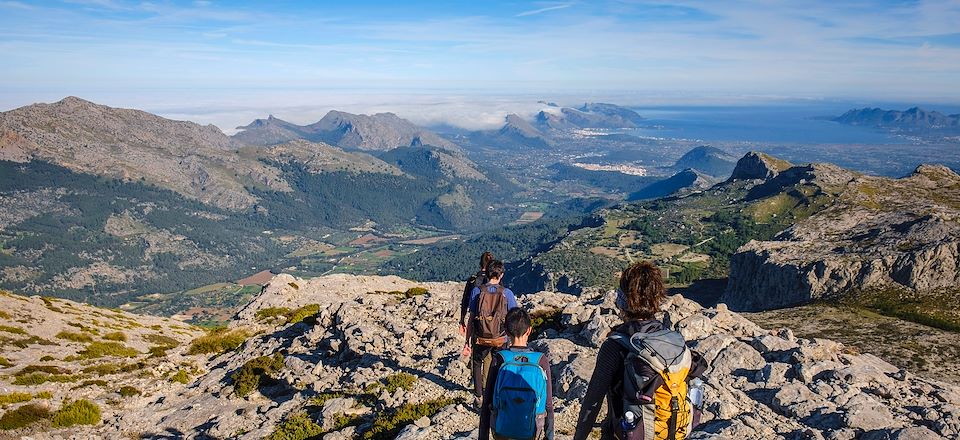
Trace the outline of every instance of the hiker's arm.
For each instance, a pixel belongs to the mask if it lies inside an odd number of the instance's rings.
[[[500,361],[500,356],[495,353],[491,353],[492,358],[490,368],[487,376],[480,408],[480,420],[478,440],[488,440],[489,438],[492,420],[491,408],[494,389],[501,362]]]
[[[546,353],[540,358],[540,365],[546,374],[546,416],[544,428],[544,433],[547,440],[553,440],[555,428],[554,419],[554,412],[553,393],[552,389],[553,385],[549,357]]]
[[[578,419],[574,440],[586,440],[593,429],[604,399],[612,385],[617,368],[622,362],[617,343],[608,339],[601,346],[596,363],[586,394],[582,400],[582,405]]]
[[[480,292],[479,288],[474,287],[471,292],[468,307],[468,315],[467,313],[468,320],[466,324],[465,339],[464,353],[468,353],[471,348],[474,329],[474,320],[476,316],[478,304],[477,304]]]
[[[470,303],[472,290],[474,286],[471,280],[467,280],[461,299],[459,323],[461,327],[465,326],[465,318],[469,310]]]
[[[474,326],[472,324],[474,320],[474,316],[472,312],[468,312],[468,325],[466,325],[465,343],[463,350],[463,354],[466,355],[470,354],[472,347],[471,348],[474,330]]]
[[[708,367],[708,364],[701,354],[696,351],[691,350],[692,354],[692,362],[690,371],[688,375],[688,379],[699,377],[705,372]]]

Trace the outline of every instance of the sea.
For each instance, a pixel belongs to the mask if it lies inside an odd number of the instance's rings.
[[[907,136],[876,128],[845,125],[829,120],[853,108],[874,107],[903,110],[918,104],[896,103],[870,104],[848,102],[706,106],[636,106],[631,108],[647,120],[641,128],[626,130],[627,134],[645,138],[670,139],[700,142],[722,148],[734,153],[741,153],[746,150],[764,151],[798,163],[821,161],[834,163],[867,173],[895,177],[908,174],[920,163],[941,163],[960,171],[960,142],[925,139]],[[919,104],[919,107],[948,114],[960,113],[960,106],[930,105]]]

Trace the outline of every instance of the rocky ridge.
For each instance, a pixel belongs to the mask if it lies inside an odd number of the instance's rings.
[[[258,184],[274,190],[289,191],[290,187],[280,176],[278,171],[254,159],[241,157],[232,151],[236,146],[232,140],[213,125],[202,126],[191,122],[170,120],[139,110],[106,107],[73,96],[51,104],[36,104],[0,113],[0,159],[21,162],[40,160],[57,164],[75,171],[127,180],[143,179],[191,198],[225,208],[236,209],[250,206],[257,199],[243,188],[245,184]]]
[[[904,130],[904,131],[935,130],[951,132],[960,132],[960,114],[946,115],[936,111],[931,111],[915,107],[903,111],[893,110],[885,110],[878,108],[872,108],[852,109],[831,120],[844,124]]]
[[[335,110],[327,113],[320,121],[302,126],[270,116],[266,119],[258,119],[245,126],[237,127],[241,130],[233,136],[234,140],[247,144],[265,146],[283,143],[298,139],[327,143],[349,149],[384,151],[399,147],[418,145],[430,145],[452,151],[459,151],[459,147],[452,142],[436,134],[392,113],[379,113],[371,115],[355,114]]]
[[[815,299],[836,296],[860,290],[892,288],[920,292],[953,287],[960,281],[960,176],[944,166],[921,166],[911,175],[898,180],[857,174],[831,165],[816,164],[793,167],[779,172],[751,190],[759,195],[779,190],[797,182],[813,182],[834,198],[829,207],[790,227],[770,241],[750,241],[731,258],[730,279],[722,300],[737,310],[762,310],[804,303]]]
[[[461,283],[416,283],[398,278],[336,275],[305,280],[279,274],[261,294],[239,312],[230,327],[258,332],[237,349],[205,359],[203,373],[184,387],[146,396],[96,427],[38,435],[34,438],[136,435],[148,438],[264,438],[297,427],[325,439],[376,438],[429,439],[476,438],[476,417],[462,402],[469,397],[469,372],[459,353],[463,341],[455,326]],[[662,320],[685,335],[691,346],[707,357],[705,423],[691,438],[830,438],[924,438],[951,437],[960,434],[960,391],[956,386],[917,377],[869,354],[856,354],[829,340],[796,338],[789,329],[765,330],[721,305],[708,309],[675,294],[664,304]],[[597,348],[617,319],[612,292],[580,296],[543,292],[521,296],[521,304],[546,321],[531,346],[550,353],[559,438],[570,438],[597,354]],[[264,373],[255,391],[239,398],[237,372],[262,357],[282,359],[282,366]],[[308,318],[293,323],[279,315],[313,304]]]
[[[657,181],[629,195],[627,199],[631,201],[640,200],[653,199],[704,190],[711,187],[717,183],[716,179],[695,169],[688,168],[680,171],[673,175],[665,179]]]
[[[704,145],[693,148],[676,161],[672,167],[676,171],[681,171],[687,169],[693,169],[716,178],[724,179],[729,177],[736,165],[738,159],[730,154],[720,149],[713,147]]]

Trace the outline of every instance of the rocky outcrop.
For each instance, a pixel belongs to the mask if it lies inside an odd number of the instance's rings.
[[[706,189],[717,183],[715,179],[694,169],[685,169],[665,179],[653,183],[629,195],[627,200],[643,200],[659,198],[674,195],[683,194]]]
[[[676,171],[681,171],[687,169],[693,169],[719,179],[724,179],[731,175],[732,171],[736,166],[737,158],[722,150],[711,146],[703,145],[692,149],[686,153],[673,164],[672,169]]]
[[[205,371],[185,387],[154,391],[114,411],[100,426],[49,433],[69,438],[117,437],[126,432],[148,437],[223,438],[260,439],[280,430],[292,420],[309,420],[314,433],[323,432],[325,440],[355,438],[379,428],[403,407],[408,415],[378,438],[427,439],[476,438],[477,417],[468,407],[470,382],[466,363],[459,353],[464,343],[456,328],[461,283],[417,283],[394,277],[334,275],[307,280],[281,274],[231,322],[231,327],[257,333],[235,350],[208,358],[194,357]],[[869,354],[850,354],[842,345],[828,340],[796,338],[788,329],[767,331],[721,305],[708,309],[680,296],[671,296],[663,307],[662,320],[682,333],[707,360],[705,422],[691,438],[903,438],[960,435],[960,391],[955,386],[916,377]],[[531,346],[549,353],[554,387],[558,439],[571,438],[599,347],[617,318],[613,292],[579,295],[541,292],[520,297],[521,305],[537,315],[549,317],[550,325],[539,330]],[[266,376],[246,397],[238,397],[236,372],[263,356],[281,358],[282,367]],[[305,320],[290,322],[289,311],[311,306]]]
[[[780,172],[790,168],[791,164],[785,161],[774,158],[764,153],[756,152],[749,152],[745,156],[738,160],[729,179],[730,181],[739,180],[770,179],[777,176]]]
[[[897,180],[857,175],[834,167],[817,166],[809,168],[810,179],[825,187],[839,188],[833,205],[779,234],[774,241],[750,241],[731,257],[730,278],[722,300],[736,310],[761,310],[788,306],[865,289],[894,288],[921,292],[957,285],[960,281],[960,190],[960,176],[945,167],[921,165],[912,176]],[[767,185],[784,186],[775,182],[782,176],[804,171],[795,166],[754,189]]]

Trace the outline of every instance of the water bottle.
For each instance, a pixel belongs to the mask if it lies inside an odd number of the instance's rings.
[[[701,409],[703,408],[704,392],[703,381],[699,378],[695,378],[690,381],[688,391],[688,399],[696,409]]]
[[[631,411],[626,411],[624,415],[621,419],[621,427],[624,432],[629,432],[637,427],[637,422],[635,414]]]

